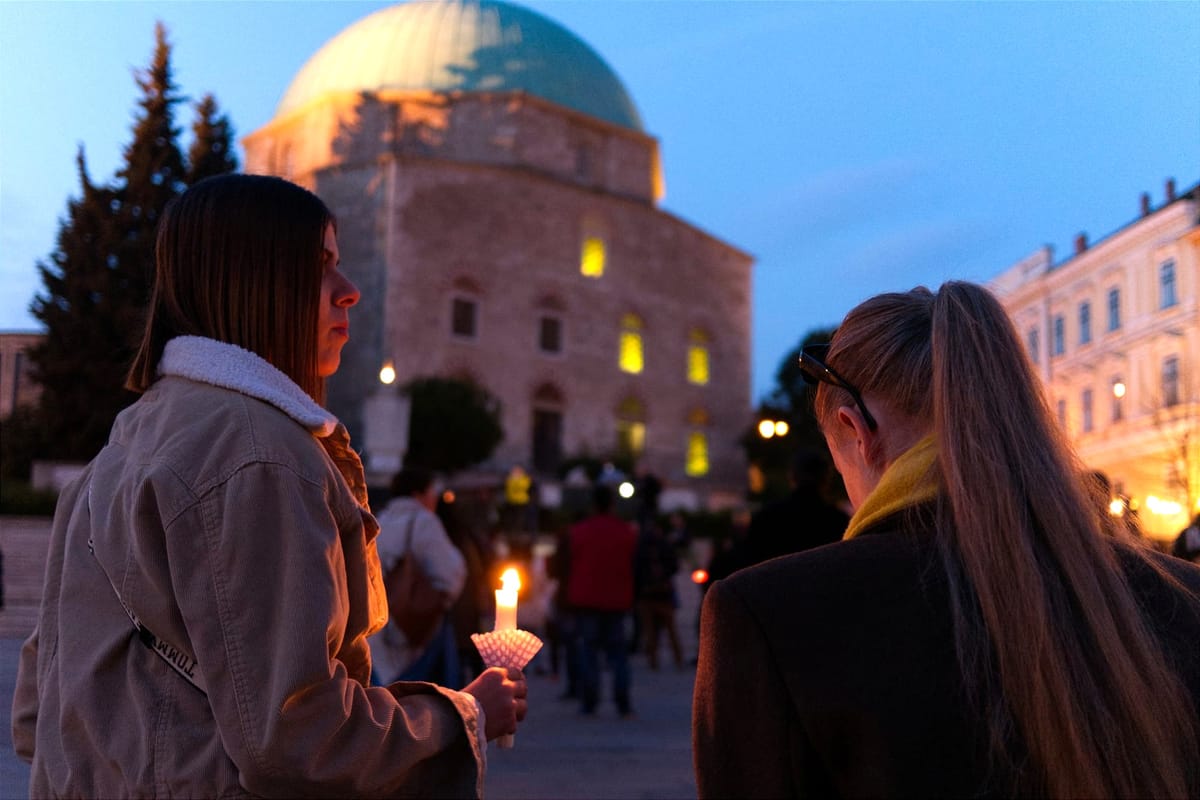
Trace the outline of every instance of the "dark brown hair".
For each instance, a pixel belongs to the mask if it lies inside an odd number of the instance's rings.
[[[1062,797],[1184,797],[1198,788],[1193,771],[1199,744],[1192,702],[1142,612],[1117,559],[1116,547],[1144,554],[1105,535],[1110,527],[1040,388],[1040,382],[1002,305],[981,286],[951,281],[934,294],[923,288],[874,297],[852,310],[834,336],[828,361],[869,399],[911,419],[932,420],[938,452],[937,544],[949,581],[957,651],[967,692],[989,722],[994,757],[1010,759],[1014,743],[1029,754],[1016,791]],[[823,424],[852,399],[839,386],[820,385],[815,406]]]
[[[156,274],[145,332],[125,386],[133,391],[144,392],[154,380],[165,343],[176,336],[196,335],[234,344],[259,355],[288,376],[318,402],[323,402],[324,382],[317,369],[317,330],[326,227],[336,221],[321,199],[301,187],[276,177],[230,174],[208,178],[193,185],[169,205],[159,225],[156,244]]]

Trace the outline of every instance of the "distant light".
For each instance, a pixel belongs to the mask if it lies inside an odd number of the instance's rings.
[[[707,582],[709,578],[709,575],[705,569],[695,569],[691,575],[691,580],[697,584],[703,584]]]
[[[619,485],[618,490],[620,497],[627,499],[631,498],[635,492],[634,486],[631,482],[625,481]]]
[[[1114,498],[1109,505],[1109,511],[1110,515],[1119,517],[1124,515],[1125,511],[1125,502],[1119,498]]]
[[[759,422],[758,429],[759,434],[762,438],[767,439],[772,438],[775,434],[775,422],[772,420],[767,420],[765,419]]]
[[[1113,396],[1119,399],[1124,397],[1126,393],[1126,387],[1124,383],[1119,381],[1114,383],[1112,387]]]
[[[393,363],[392,361],[388,360],[383,365],[379,373],[379,379],[382,384],[387,385],[391,385],[396,380],[396,374]]]
[[[776,436],[783,437],[787,435],[790,429],[789,425],[786,421],[780,420],[774,422],[774,432]]]
[[[1152,495],[1146,498],[1146,506],[1152,513],[1165,516],[1174,516],[1183,513],[1183,506],[1178,502],[1162,499]]]
[[[455,502],[456,498],[455,493],[451,490],[445,490],[442,495],[442,501],[447,504],[451,504]]]

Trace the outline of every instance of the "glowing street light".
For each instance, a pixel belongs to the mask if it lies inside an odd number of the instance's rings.
[[[396,380],[396,374],[392,360],[387,361],[385,361],[379,373],[379,379],[382,384],[387,385],[391,385]]]
[[[1118,399],[1123,398],[1126,393],[1126,387],[1124,383],[1119,380],[1112,385],[1113,396]]]
[[[782,420],[762,419],[756,427],[761,438],[768,439],[775,437],[783,437],[787,435],[790,429],[789,425],[786,421]]]
[[[628,481],[621,482],[618,487],[618,493],[622,498],[627,499],[631,498],[634,495],[635,491],[634,485]]]

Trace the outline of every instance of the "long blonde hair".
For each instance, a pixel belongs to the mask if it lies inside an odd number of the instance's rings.
[[[949,580],[957,650],[967,690],[989,724],[993,755],[1020,776],[1017,791],[1063,797],[1139,796],[1184,797],[1199,788],[1195,767],[1199,747],[1193,703],[1139,607],[1120,563],[1102,507],[1080,476],[1085,474],[1055,421],[1033,369],[1002,305],[981,286],[949,281],[935,295],[924,288],[873,297],[850,312],[833,339],[828,362],[864,394],[873,396],[912,419],[932,419],[939,456],[940,487],[936,531],[938,549]],[[817,414],[824,424],[850,397],[842,388],[821,384],[816,399]],[[1023,765],[1014,764],[1013,746],[1029,756]]]

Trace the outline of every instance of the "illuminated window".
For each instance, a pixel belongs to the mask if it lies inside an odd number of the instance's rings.
[[[617,450],[620,455],[636,460],[644,453],[646,431],[644,406],[636,397],[629,397],[620,403],[617,409],[616,431],[617,439]]]
[[[706,435],[700,431],[693,431],[688,435],[685,468],[686,474],[691,477],[699,477],[707,474],[709,470],[708,447]]]
[[[580,266],[580,273],[587,277],[598,278],[603,275],[606,262],[606,248],[604,240],[597,236],[586,236],[583,241]]]
[[[640,374],[644,366],[642,327],[641,319],[636,314],[626,314],[622,317],[619,344],[619,367],[622,371],[633,374]]]
[[[704,332],[699,330],[693,330],[690,335],[690,340],[687,358],[687,377],[690,384],[705,385],[709,382],[709,361],[708,338]]]

